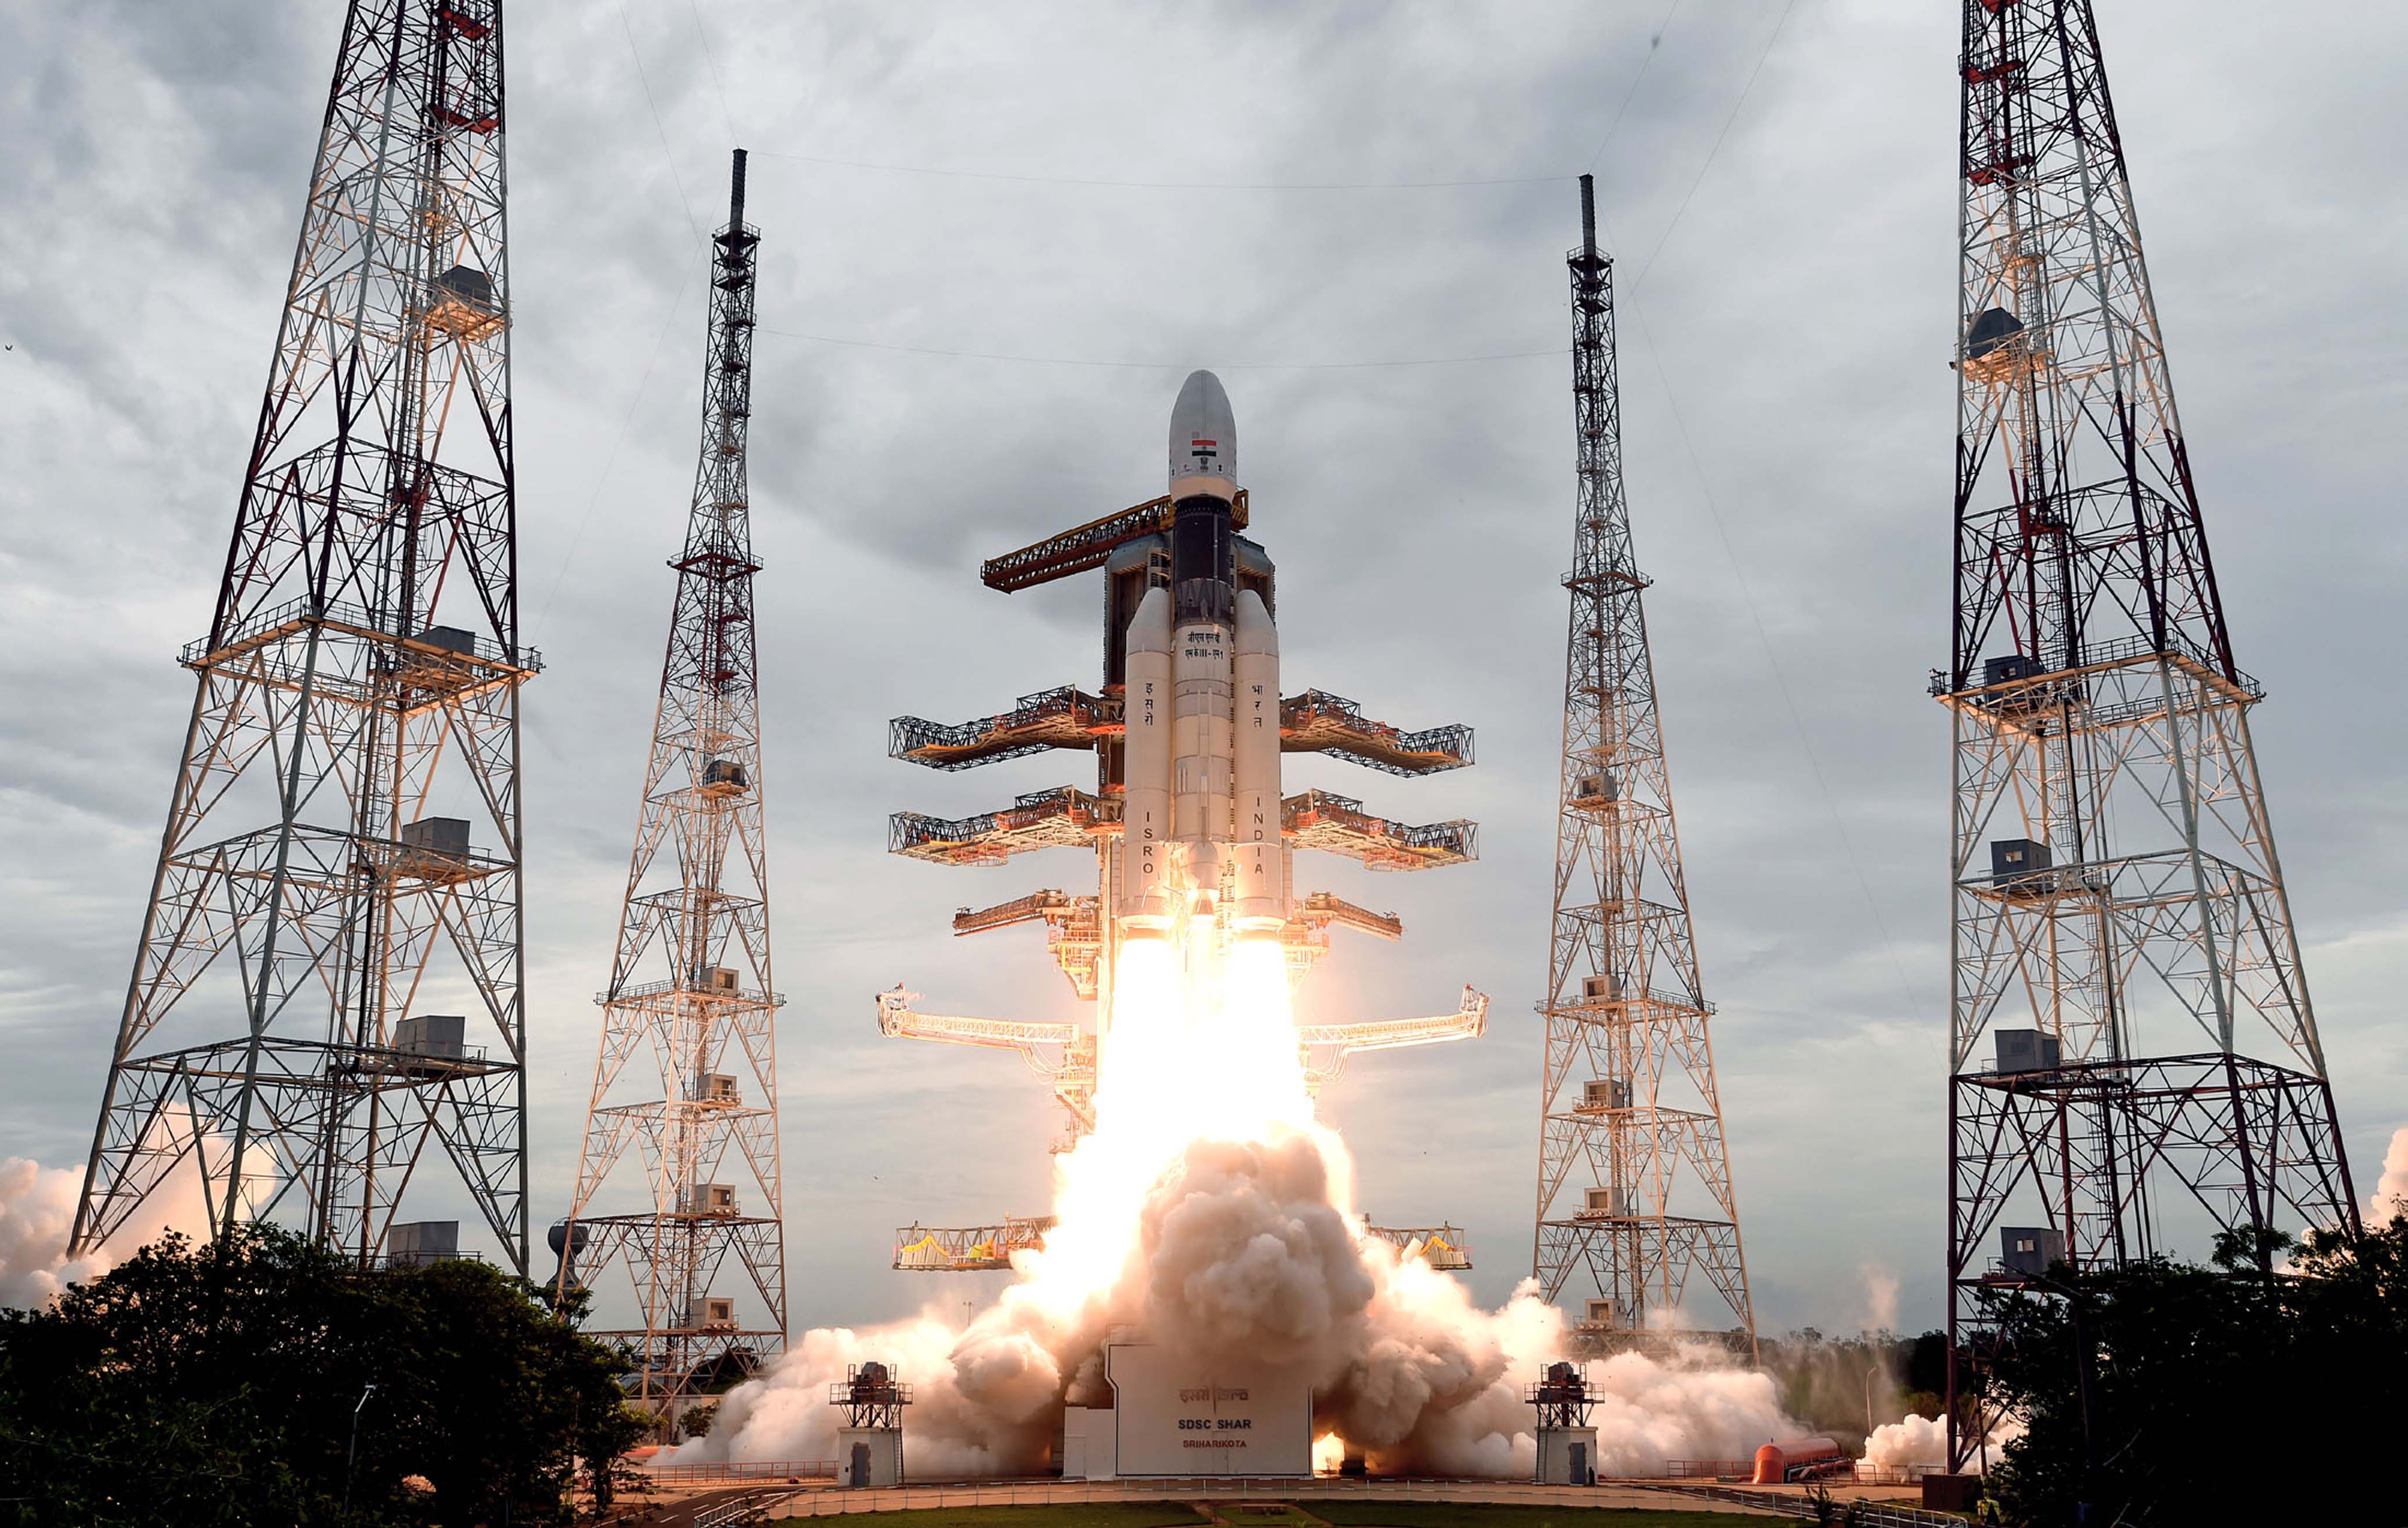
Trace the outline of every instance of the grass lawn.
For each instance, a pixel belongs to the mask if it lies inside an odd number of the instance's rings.
[[[1768,1519],[1727,1513],[1453,1503],[1414,1503],[1366,1501],[1333,1501],[1309,1503],[1309,1510],[1326,1522],[1345,1528],[1766,1528]]]
[[[898,1521],[910,1528],[1205,1528],[1205,1520],[1192,1507],[1181,1502],[1110,1503],[943,1507],[878,1515],[878,1521]],[[794,1528],[825,1520],[785,1519],[780,1528]]]

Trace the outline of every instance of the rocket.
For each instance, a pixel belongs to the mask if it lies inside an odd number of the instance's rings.
[[[1169,584],[1147,590],[1126,630],[1121,920],[1132,930],[1166,930],[1181,915],[1212,918],[1238,933],[1278,931],[1289,919],[1282,823],[1279,656],[1276,627],[1259,593],[1236,589],[1233,556],[1237,430],[1226,390],[1213,372],[1199,369],[1187,377],[1172,411],[1168,443],[1168,497],[1172,502]]]

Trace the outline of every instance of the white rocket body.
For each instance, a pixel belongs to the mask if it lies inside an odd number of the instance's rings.
[[[1122,919],[1134,930],[1166,927],[1182,908],[1190,916],[1226,916],[1240,930],[1274,930],[1287,921],[1280,785],[1278,642],[1274,625],[1259,594],[1235,592],[1230,509],[1236,494],[1234,414],[1217,377],[1201,370],[1187,377],[1172,413],[1168,443],[1169,497],[1174,500],[1172,589],[1149,589],[1125,632]]]
[[[1281,786],[1281,703],[1278,633],[1260,593],[1246,589],[1238,596],[1233,672],[1235,687],[1235,733],[1233,757],[1233,914],[1237,927],[1249,930],[1276,930],[1287,921]]]
[[[1180,624],[1173,634],[1173,836],[1183,860],[1188,887],[1216,901],[1221,889],[1219,848],[1232,833],[1234,754],[1232,631],[1217,618],[1192,618]]]
[[[1135,927],[1166,928],[1177,907],[1171,880],[1172,663],[1171,600],[1168,590],[1156,586],[1144,595],[1127,630],[1125,653],[1125,734],[1123,757],[1125,786],[1121,901],[1123,920]]]

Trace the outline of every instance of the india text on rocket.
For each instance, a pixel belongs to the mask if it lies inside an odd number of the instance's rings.
[[[1351,699],[1312,689],[1283,699],[1273,563],[1247,530],[1250,494],[1239,485],[1235,414],[1219,378],[1199,370],[1187,377],[1171,412],[1166,494],[985,563],[983,582],[1007,592],[1094,569],[1105,572],[1104,684],[1094,693],[1070,685],[1024,697],[1010,711],[953,726],[906,716],[891,724],[893,756],[949,771],[1054,749],[1093,751],[1099,764],[1096,790],[1066,786],[1022,794],[1009,808],[954,820],[902,812],[891,820],[890,849],[907,857],[952,864],[997,864],[1025,850],[1077,846],[1093,852],[1098,871],[1092,895],[1048,889],[954,917],[956,934],[1041,921],[1053,954],[1080,996],[1097,1004],[1093,1024],[968,1018],[921,1013],[901,986],[878,998],[883,1032],[1015,1050],[1046,1075],[1071,1116],[1070,1140],[1091,1128],[1097,1050],[1111,1046],[1112,969],[1128,940],[1174,939],[1197,960],[1248,938],[1282,944],[1292,979],[1301,981],[1339,924],[1391,940],[1402,935],[1399,920],[1318,892],[1297,897],[1293,883],[1295,850],[1323,849],[1384,871],[1459,865],[1476,856],[1475,825],[1459,820],[1417,827],[1383,818],[1350,798],[1318,790],[1282,795],[1282,754],[1318,751],[1402,777],[1437,773],[1471,763],[1471,730],[1455,725],[1410,733],[1365,716]],[[1297,1025],[1315,1086],[1336,1074],[1350,1053],[1473,1037],[1484,1030],[1487,998],[1466,987],[1455,1011],[1402,1020]]]

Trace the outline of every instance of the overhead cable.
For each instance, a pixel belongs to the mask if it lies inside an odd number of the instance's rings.
[[[1194,358],[1158,362],[1104,358],[984,353],[891,343],[762,327],[758,333],[841,347],[887,351],[952,359],[1185,372],[1196,368]],[[1383,368],[1473,364],[1563,356],[1569,351],[1560,347],[1555,349],[1467,355],[1340,361],[1274,362],[1214,362],[1211,370],[1321,370]]]
[[[1552,184],[1573,179],[1566,175],[1478,178],[1424,180],[1373,181],[1177,181],[1026,174],[877,163],[754,150],[754,156],[829,167],[943,178],[1047,185],[1179,191],[1244,191],[1307,192],[1407,190]]]

